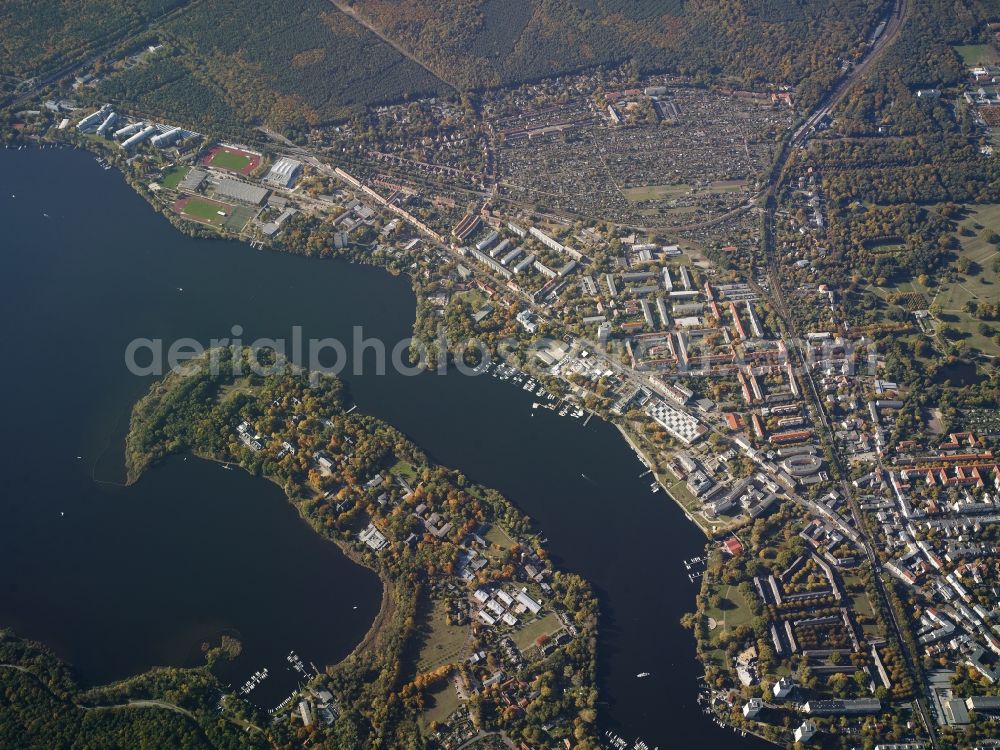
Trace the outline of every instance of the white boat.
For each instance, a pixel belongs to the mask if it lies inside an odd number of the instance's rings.
[[[647,672],[641,672],[636,675],[637,678],[645,678],[651,676],[651,673]]]

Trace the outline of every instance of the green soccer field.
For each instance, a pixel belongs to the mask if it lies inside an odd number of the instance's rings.
[[[185,166],[175,165],[165,169],[161,183],[165,188],[176,189],[179,184],[189,171],[189,167]]]
[[[221,149],[212,156],[210,163],[213,166],[238,172],[246,168],[251,162],[250,157],[240,154],[229,152]]]
[[[183,215],[215,225],[221,225],[232,212],[232,207],[227,205],[214,202],[203,199],[194,198],[185,205],[182,211]],[[217,212],[221,210],[225,211],[227,216],[220,216]]]

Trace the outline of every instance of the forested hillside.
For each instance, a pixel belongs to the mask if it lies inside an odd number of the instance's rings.
[[[692,75],[723,73],[747,80],[806,82],[804,94],[811,97],[817,86],[834,78],[839,68],[838,57],[857,50],[888,4],[882,0],[849,0],[786,2],[778,0],[554,0],[367,0],[342,5],[375,25],[446,79],[466,88],[522,82],[595,65],[635,61],[640,72],[666,71]]]
[[[40,3],[29,0],[5,0],[0,6],[0,74],[14,78],[43,74],[64,64],[76,61],[88,52],[98,53],[125,35],[136,32],[168,13],[187,4],[190,0],[46,0]]]

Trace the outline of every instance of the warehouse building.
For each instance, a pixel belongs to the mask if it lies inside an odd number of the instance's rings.
[[[270,194],[268,189],[246,183],[230,178],[223,178],[216,187],[214,196],[220,199],[226,199],[257,206],[261,206]]]

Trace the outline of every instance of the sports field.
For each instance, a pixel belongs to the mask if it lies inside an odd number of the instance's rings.
[[[180,165],[173,165],[164,171],[161,183],[165,188],[176,189],[179,184],[189,171],[189,167]]]
[[[244,175],[248,174],[258,167],[261,161],[261,155],[225,146],[216,146],[202,159],[202,164]]]
[[[230,205],[198,197],[180,198],[173,205],[174,212],[186,219],[217,227],[222,227],[234,208]]]

